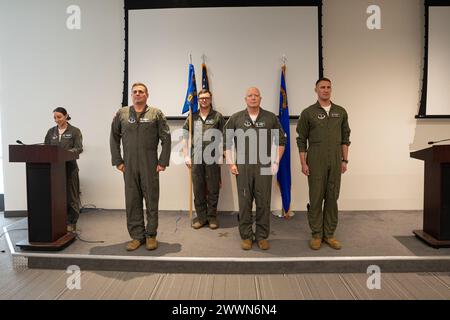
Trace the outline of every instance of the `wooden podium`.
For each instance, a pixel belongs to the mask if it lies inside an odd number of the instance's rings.
[[[410,153],[410,157],[426,161],[425,162],[424,189],[424,203],[423,230],[414,230],[413,233],[418,237],[434,248],[446,247],[450,247],[450,145],[436,145],[429,148]]]
[[[57,146],[47,145],[9,145],[9,162],[26,162],[26,168],[27,200],[28,216],[28,239],[15,244],[22,249],[29,250],[58,251],[68,246],[75,238],[76,234],[67,232],[67,203],[66,180],[66,161],[75,160],[79,156]]]

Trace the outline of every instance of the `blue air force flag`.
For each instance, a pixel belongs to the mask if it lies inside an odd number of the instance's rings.
[[[190,108],[191,108],[193,113],[197,112],[198,108],[198,101],[196,85],[195,72],[193,64],[189,64],[189,74],[188,87],[184,105],[182,110],[182,114],[189,112]]]
[[[277,174],[278,186],[279,184],[282,200],[283,217],[289,217],[293,215],[290,210],[291,198],[291,168],[290,145],[290,134],[288,101],[287,96],[285,77],[286,68],[284,64],[282,68],[280,92],[279,119],[281,125],[285,133],[287,138],[284,153],[279,165],[279,169]]]

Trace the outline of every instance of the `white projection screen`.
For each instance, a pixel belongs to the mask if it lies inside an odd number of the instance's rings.
[[[260,88],[262,97],[262,107],[278,114],[279,93],[282,59],[285,55],[287,68],[286,75],[290,115],[294,117],[299,115],[301,111],[315,101],[314,84],[321,74],[320,25],[320,7],[316,5],[292,6],[269,6],[162,8],[138,9],[128,10],[128,43],[127,68],[124,91],[128,97],[132,83],[143,82],[149,86],[149,104],[161,108],[166,116],[170,119],[180,118],[188,83],[188,66],[191,58],[196,71],[197,90],[201,89],[201,65],[204,59],[208,69],[210,89],[213,94],[213,106],[224,115],[229,116],[245,107],[244,96],[247,88],[253,86]]]
[[[444,1],[426,1],[427,22],[427,30],[425,67],[422,100],[418,117],[431,118],[450,118],[450,0]]]

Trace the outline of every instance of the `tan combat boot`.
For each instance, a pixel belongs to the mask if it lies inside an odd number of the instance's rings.
[[[149,250],[155,250],[158,246],[158,244],[156,240],[156,237],[147,237],[146,240],[146,249]]]
[[[211,221],[209,221],[209,225],[208,223],[209,228],[213,230],[218,228],[219,227],[218,222],[216,219],[211,219]]]
[[[314,250],[319,250],[321,246],[322,240],[321,238],[317,238],[313,237],[310,241],[309,244],[310,248]]]
[[[264,239],[257,241],[258,245],[258,247],[262,250],[268,250],[270,248],[270,244],[269,244],[268,240]]]
[[[133,239],[133,240],[127,243],[126,250],[129,251],[133,251],[139,248],[143,243],[143,242],[139,240]]]
[[[202,228],[205,224],[203,224],[198,221],[197,221],[191,226],[195,229],[198,229]]]
[[[244,250],[250,250],[252,247],[252,243],[253,243],[251,239],[244,239],[246,240],[242,240],[241,244],[241,248]]]
[[[334,238],[328,238],[324,237],[323,240],[326,243],[332,248],[336,250],[340,250],[342,247],[342,246],[338,240]]]

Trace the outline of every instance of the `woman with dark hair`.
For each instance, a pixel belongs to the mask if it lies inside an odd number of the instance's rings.
[[[78,155],[83,151],[81,131],[67,122],[72,119],[71,118],[64,107],[59,107],[53,110],[53,116],[56,126],[49,129],[45,137],[45,144],[53,145],[57,145],[65,149]],[[67,231],[72,232],[76,231],[76,225],[79,215],[80,210],[79,185],[78,166],[76,160],[66,162],[66,176],[67,198]]]

